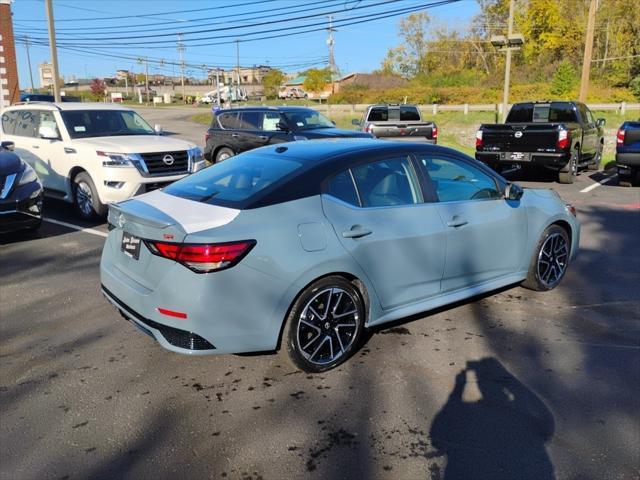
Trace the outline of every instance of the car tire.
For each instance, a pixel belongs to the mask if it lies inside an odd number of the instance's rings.
[[[600,169],[601,162],[603,151],[603,144],[600,144],[597,152],[594,158],[594,159],[593,163],[589,163],[587,167],[589,171],[596,171]]]
[[[578,172],[578,159],[579,153],[576,149],[572,155],[568,163],[563,169],[558,172],[558,179],[559,183],[566,184],[570,184],[574,183],[575,178]]]
[[[567,231],[558,225],[549,225],[543,233],[534,251],[534,254],[531,260],[527,277],[522,284],[523,287],[537,291],[545,291],[553,289],[559,284],[566,272],[569,262],[571,245]]]
[[[235,155],[235,154],[230,148],[224,147],[217,152],[216,157],[216,163],[219,163],[226,160],[231,157]]]
[[[357,351],[364,337],[365,308],[361,293],[351,281],[339,276],[329,276],[315,282],[302,291],[294,303],[286,320],[282,338],[289,358],[295,367],[309,373],[317,373],[329,370],[343,363]]]
[[[73,178],[73,200],[74,206],[78,214],[84,219],[89,220],[99,217],[104,217],[107,212],[107,206],[101,202],[94,184],[89,174],[85,172],[81,172]]]

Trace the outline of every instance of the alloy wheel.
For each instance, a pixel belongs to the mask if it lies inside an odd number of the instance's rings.
[[[569,249],[567,239],[559,233],[552,233],[545,241],[542,246],[538,255],[537,266],[537,272],[539,280],[548,288],[553,288],[561,279],[567,267],[569,254]]]
[[[93,211],[92,192],[90,186],[84,182],[79,182],[76,187],[76,200],[78,207],[83,214],[87,216],[91,215]]]
[[[334,362],[345,354],[356,340],[359,325],[361,320],[356,300],[350,293],[340,288],[325,288],[314,295],[304,308],[298,319],[296,337],[300,352],[308,362],[318,365],[324,365]]]

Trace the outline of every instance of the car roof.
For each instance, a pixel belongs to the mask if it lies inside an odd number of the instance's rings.
[[[96,102],[61,102],[59,103],[38,101],[16,103],[5,110],[18,110],[31,109],[35,107],[42,110],[49,110],[53,111],[57,110],[62,111],[91,110],[134,110],[121,104]]]
[[[287,112],[315,110],[311,107],[299,106],[265,106],[258,105],[254,106],[246,106],[221,109],[217,111],[217,115],[228,112],[244,111],[249,110],[253,111],[257,110],[266,111],[276,111]]]

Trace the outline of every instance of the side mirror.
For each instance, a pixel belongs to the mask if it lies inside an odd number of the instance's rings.
[[[163,133],[163,129],[162,125],[158,124],[155,124],[154,126],[154,130],[157,136],[158,135],[162,135]]]
[[[604,118],[600,118],[596,120],[596,125],[599,127],[604,127],[606,124],[606,119]]]
[[[360,120],[356,119],[352,119],[351,124],[355,126],[360,126],[361,124]]]
[[[504,193],[504,198],[508,200],[519,201],[523,194],[523,189],[518,184],[512,183],[508,183],[505,188]]]
[[[55,128],[51,126],[47,125],[41,125],[38,130],[38,136],[41,138],[46,139],[55,140],[60,139],[59,134]]]
[[[280,131],[289,132],[290,129],[289,128],[284,122],[279,122],[276,124],[276,128]]]
[[[15,143],[11,141],[2,141],[0,144],[0,150],[14,151],[15,149]]]

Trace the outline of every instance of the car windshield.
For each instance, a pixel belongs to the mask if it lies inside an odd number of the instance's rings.
[[[249,152],[216,164],[173,183],[163,189],[164,192],[175,196],[200,202],[233,207],[249,199],[261,191],[281,180],[302,166],[301,161],[289,158],[279,158]]]
[[[335,125],[327,118],[318,112],[311,110],[295,110],[297,111],[284,112],[283,114],[290,125],[294,126],[296,130],[305,130],[323,128],[335,128]]]
[[[135,112],[126,110],[70,110],[66,111],[62,111],[61,115],[71,138],[82,138],[112,136],[141,135],[154,135],[155,133],[151,126]]]

